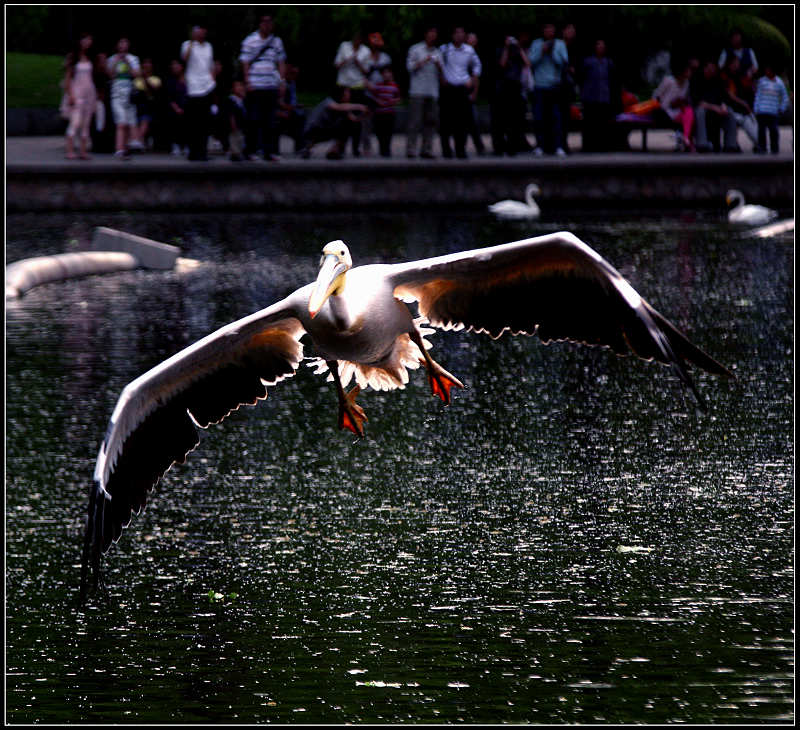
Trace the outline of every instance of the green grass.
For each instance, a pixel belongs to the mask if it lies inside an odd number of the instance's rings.
[[[63,58],[59,56],[8,52],[6,56],[6,108],[47,107],[58,107],[61,97],[60,83],[63,77]]]
[[[8,52],[6,56],[6,108],[59,107],[62,92],[60,85],[63,78],[63,64],[64,60],[61,56]],[[299,100],[310,110],[327,96],[327,93],[301,90],[298,94]]]

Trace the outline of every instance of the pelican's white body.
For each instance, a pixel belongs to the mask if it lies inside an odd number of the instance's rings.
[[[394,297],[391,284],[383,275],[386,265],[376,264],[363,266],[352,269],[345,274],[345,283],[340,294],[331,295],[314,318],[305,310],[298,308],[300,321],[312,339],[321,357],[330,360],[345,360],[372,364],[388,355],[397,337],[413,330],[413,319],[407,306]],[[308,294],[301,290],[300,296],[307,300],[314,285],[307,286]]]
[[[503,200],[489,206],[489,211],[501,218],[514,219],[534,219],[540,217],[540,210],[532,195],[541,193],[539,187],[534,184],[530,184],[526,187],[525,194],[525,198],[526,202],[511,200]]]
[[[391,267],[382,263],[357,267],[347,271],[340,293],[331,295],[312,319],[306,307],[298,306],[296,311],[303,327],[312,339],[319,357],[310,362],[318,374],[325,372],[330,361],[339,362],[339,375],[345,388],[353,376],[362,388],[371,387],[377,390],[389,390],[404,386],[409,380],[407,369],[417,369],[423,356],[418,347],[409,337],[415,330],[423,335],[431,331],[417,326],[408,307],[394,296],[392,283],[385,274]],[[307,302],[315,285],[311,284],[295,292],[301,302]],[[431,345],[423,340],[427,349]]]

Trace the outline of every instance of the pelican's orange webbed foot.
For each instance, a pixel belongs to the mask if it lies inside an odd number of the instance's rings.
[[[344,400],[340,401],[339,418],[338,424],[341,429],[349,429],[356,435],[363,438],[365,434],[363,424],[368,420],[363,409],[354,401],[362,389],[357,384],[345,395]]]
[[[430,363],[423,360],[419,361],[427,367],[430,387],[433,394],[439,397],[448,406],[451,401],[450,389],[455,386],[463,390],[465,386],[454,376],[448,372],[429,357]]]

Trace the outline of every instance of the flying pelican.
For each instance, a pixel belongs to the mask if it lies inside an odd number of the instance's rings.
[[[526,186],[525,193],[525,202],[510,200],[503,200],[489,206],[489,210],[499,217],[513,219],[532,219],[540,217],[540,209],[532,196],[542,193],[538,185],[531,183]]]
[[[504,333],[538,335],[544,343],[565,339],[669,364],[702,406],[702,401],[686,369],[685,360],[713,374],[734,377],[726,368],[694,345],[634,290],[618,271],[572,233],[559,232],[497,246],[404,263],[364,265],[353,269],[349,248],[340,240],[325,244],[317,278],[275,304],[221,328],[149,370],[124,388],[114,409],[97,458],[89,504],[82,560],[82,594],[85,598],[90,563],[97,586],[100,558],[147,502],[148,495],[171,464],[182,463],[199,442],[197,429],[219,422],[242,404],[254,405],[267,397],[267,388],[295,374],[304,357],[301,337],[307,333],[319,356],[313,363],[318,374],[328,372],[338,395],[338,426],[363,438],[366,415],[355,398],[364,387],[387,390],[404,387],[409,378],[407,370],[424,365],[432,393],[449,405],[452,387],[464,388],[459,380],[431,358],[425,336],[433,332],[423,322],[445,330],[465,328],[497,338]],[[420,317],[415,319],[406,303],[417,300]],[[345,389],[354,377],[357,384],[347,393]]]
[[[753,225],[763,225],[777,218],[779,212],[760,205],[750,204],[745,204],[744,196],[740,191],[731,189],[726,193],[726,202],[729,206],[733,203],[737,203],[728,211],[728,221],[731,223]]]

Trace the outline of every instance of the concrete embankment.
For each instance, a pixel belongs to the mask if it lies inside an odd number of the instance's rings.
[[[258,210],[341,208],[345,209],[448,206],[484,206],[504,198],[520,199],[527,183],[536,181],[542,189],[539,204],[553,208],[562,206],[617,208],[636,206],[724,207],[725,194],[730,187],[742,190],[747,200],[760,201],[775,207],[792,207],[794,193],[792,139],[783,139],[781,155],[730,154],[680,155],[662,148],[650,153],[632,152],[589,155],[577,153],[566,158],[519,156],[514,158],[474,157],[467,160],[406,160],[403,139],[396,140],[392,158],[350,158],[340,161],[324,160],[324,146],[308,161],[288,155],[280,163],[232,163],[219,154],[206,163],[189,163],[185,159],[153,154],[140,155],[126,162],[99,155],[89,162],[64,161],[60,156],[60,140],[25,148],[25,140],[10,139],[6,176],[7,211],[12,212],[39,210],[175,210],[181,209]]]

